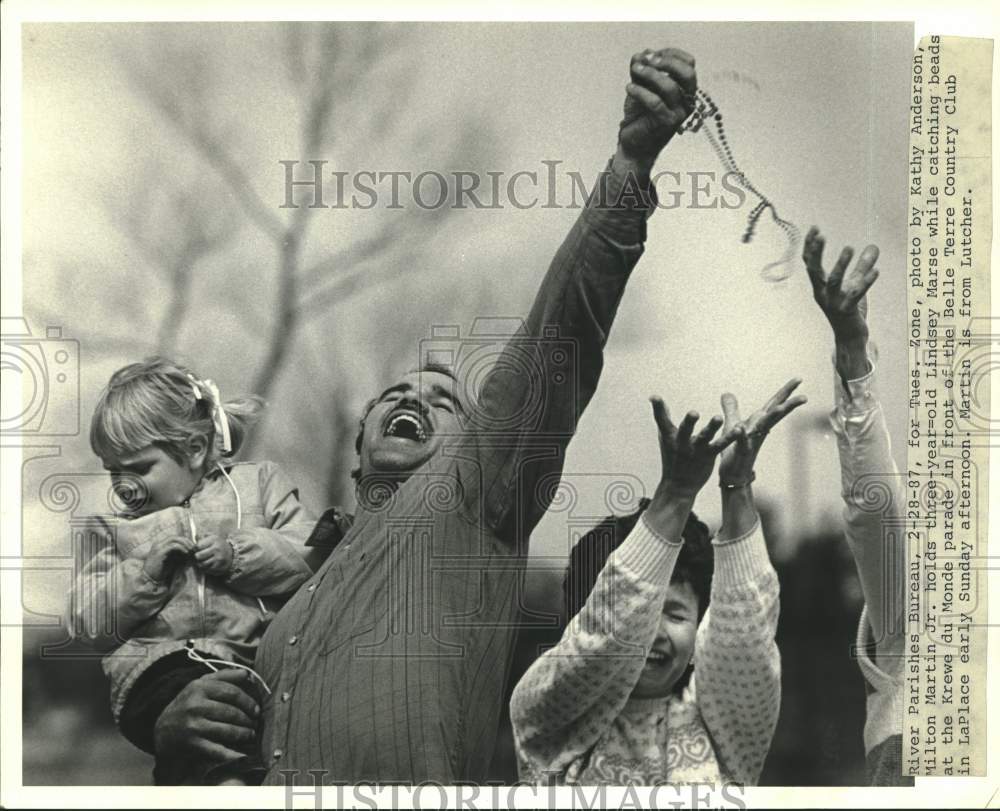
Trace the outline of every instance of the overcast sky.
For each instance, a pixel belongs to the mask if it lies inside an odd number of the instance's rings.
[[[908,25],[822,24],[423,24],[411,33],[411,49],[358,67],[395,82],[390,60],[409,60],[405,116],[369,156],[363,148],[371,133],[341,125],[354,139],[355,168],[420,172],[438,169],[436,149],[472,116],[493,134],[496,157],[474,171],[543,171],[543,159],[591,179],[613,152],[630,54],[646,47],[680,46],[697,57],[700,84],[720,102],[735,157],[753,182],[804,232],[814,222],[827,233],[831,261],[842,244],[878,243],[882,276],[872,296],[872,334],[880,346],[882,391],[905,392],[905,194],[908,74],[913,35]],[[212,82],[212,104],[228,113],[234,147],[260,196],[277,208],[284,199],[279,160],[332,158],[298,153],[274,25],[174,25],[168,33],[163,26],[105,25],[31,26],[24,39],[24,233],[26,294],[67,313],[67,329],[91,327],[86,304],[69,313],[65,266],[71,261],[81,289],[151,298],[140,263],[106,214],[101,195],[129,192],[141,157],[179,163],[177,140],[151,106],[138,99],[123,75],[120,56],[179,42],[200,48]],[[603,483],[630,474],[652,491],[659,463],[647,397],[659,393],[676,414],[694,408],[707,415],[718,411],[718,394],[731,389],[748,412],[794,375],[811,401],[794,423],[815,422],[832,404],[831,338],[814,305],[799,262],[792,278],[777,284],[762,280],[758,269],[784,251],[783,235],[765,222],[752,245],[741,244],[746,209],[657,211],[649,224],[648,247],[627,290],[611,337],[601,386],[570,449],[565,469],[583,485],[573,518],[604,515]],[[431,247],[429,272],[451,280],[455,301],[442,302],[445,322],[468,325],[476,315],[521,316],[576,211],[508,208],[501,211],[468,211],[451,218]],[[783,427],[772,433],[758,466],[759,493],[776,500],[788,528],[801,529],[836,514],[839,486],[833,438]],[[394,323],[384,314],[416,303],[433,312],[417,284],[392,301],[372,292],[332,324],[315,324],[348,347],[352,340],[371,343]],[[250,367],[238,360],[242,337],[222,315],[202,326],[208,356],[235,360],[204,372],[230,391],[249,384]],[[685,134],[670,145],[658,165],[678,172],[721,170],[705,138]],[[549,515],[536,531],[533,552],[558,556],[566,552],[565,516]],[[83,345],[82,398],[84,423],[113,364],[89,360]],[[333,243],[361,221],[321,210],[313,223],[319,241]],[[56,610],[65,591],[51,579],[27,588],[34,610]],[[26,527],[26,554],[59,554],[69,537],[48,531],[34,538]],[[369,394],[391,373],[365,357],[352,372]],[[885,401],[897,440],[903,425],[905,402],[901,396]],[[696,508],[717,525],[718,496],[710,486]],[[283,456],[274,456],[302,479],[308,471],[299,448]],[[478,288],[485,279],[490,296],[462,309],[463,284]],[[267,249],[249,233],[234,251],[245,259]],[[321,493],[302,480],[306,500],[321,508]],[[270,289],[248,277],[246,284],[266,300]],[[86,458],[86,441],[74,445],[81,466]],[[426,335],[431,320],[412,335]]]

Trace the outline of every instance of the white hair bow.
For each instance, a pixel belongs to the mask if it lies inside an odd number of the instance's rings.
[[[196,400],[203,400],[202,386],[206,389],[213,407],[213,421],[217,435],[221,438],[222,450],[226,455],[232,452],[232,443],[228,420],[222,404],[220,392],[214,381],[207,379],[198,382],[192,375],[188,375],[191,382],[193,392]]]

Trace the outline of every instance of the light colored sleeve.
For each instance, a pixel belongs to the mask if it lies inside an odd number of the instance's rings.
[[[866,377],[844,382],[835,374],[835,407],[830,420],[837,437],[841,471],[841,490],[844,503],[845,534],[855,560],[865,600],[865,608],[859,621],[857,648],[859,666],[869,686],[864,741],[867,753],[891,735],[899,735],[902,729],[903,653],[905,638],[905,587],[906,555],[902,481],[892,456],[889,436],[883,412],[874,390],[875,370],[873,365]],[[867,651],[872,647],[876,650],[873,658]]]
[[[905,528],[901,519],[903,499],[900,476],[892,456],[889,436],[883,412],[874,391],[875,370],[873,366],[868,375],[860,379],[844,382],[835,374],[835,408],[831,416],[831,423],[837,438],[841,472],[841,493],[845,505],[843,513],[846,537],[857,566],[873,637],[880,655],[896,653],[901,647],[905,629],[904,598],[905,552]]]
[[[775,639],[779,608],[779,583],[769,558],[759,520],[747,535],[723,543],[713,542],[715,561],[710,603],[698,631],[695,648],[694,691],[699,709],[712,738],[720,764],[731,778],[746,785],[756,785],[777,724],[781,691],[781,662]]]
[[[69,595],[65,621],[70,638],[83,641],[101,652],[113,650],[129,639],[133,630],[160,610],[170,598],[169,585],[151,580],[144,572],[142,560],[135,558],[120,559],[110,546],[99,549],[84,565],[75,579]]]
[[[297,490],[280,467],[272,463],[261,463],[258,480],[261,493],[261,502],[267,526],[235,530],[228,536],[235,552],[226,582],[233,590],[252,596],[284,595],[293,592],[312,575],[312,570],[306,561],[308,550],[305,544],[316,524],[316,519],[299,501]]]
[[[559,643],[536,660],[518,683],[511,698],[511,717],[522,780],[547,782],[547,775],[564,773],[573,760],[591,748],[623,709],[644,665],[648,650],[656,636],[665,596],[681,545],[661,538],[648,526],[643,515],[622,545],[611,554],[583,608],[570,622]]]

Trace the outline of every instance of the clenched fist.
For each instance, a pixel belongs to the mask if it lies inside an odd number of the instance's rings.
[[[660,152],[692,111],[697,82],[694,57],[674,47],[657,51],[648,50],[633,56],[630,65],[631,82],[627,85],[624,113],[619,132],[619,150],[623,157],[648,173]]]

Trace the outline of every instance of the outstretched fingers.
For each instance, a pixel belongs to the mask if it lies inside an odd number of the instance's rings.
[[[736,397],[732,393],[726,392],[721,396],[720,401],[721,406],[725,420],[725,425],[727,429],[731,428],[738,424],[741,420],[738,402]]]
[[[817,227],[813,226],[809,229],[804,242],[802,257],[814,290],[820,290],[825,284],[825,276],[822,266],[822,258],[825,242]]]
[[[879,277],[879,271],[875,266],[879,256],[879,249],[874,245],[868,245],[862,253],[850,277],[851,295],[852,300],[859,302],[863,300],[867,292]]]
[[[808,402],[808,398],[804,395],[797,395],[783,403],[772,411],[766,419],[768,430],[786,417],[791,412]]]
[[[787,399],[803,381],[799,378],[792,378],[780,387],[765,405],[764,410],[769,412]]]
[[[694,411],[689,411],[682,420],[677,432],[677,441],[679,445],[690,444],[694,427],[699,417],[698,413]]]
[[[849,246],[845,246],[842,250],[838,258],[827,279],[827,287],[835,290],[840,289],[846,271],[854,255],[854,249]]]
[[[748,441],[746,429],[744,424],[740,423],[731,427],[727,426],[723,433],[710,442],[707,446],[716,454],[720,453],[727,447],[734,442],[746,444]]]
[[[808,398],[803,395],[790,396],[792,392],[802,381],[798,379],[793,379],[779,390],[769,403],[765,413],[760,422],[758,429],[766,433],[793,411],[808,402]]]
[[[695,444],[709,445],[715,435],[723,425],[723,418],[720,416],[714,416],[701,430],[694,439]]]
[[[677,432],[677,428],[670,419],[669,412],[662,399],[653,395],[650,399],[652,407],[654,418],[661,436],[668,438],[675,436]]]

